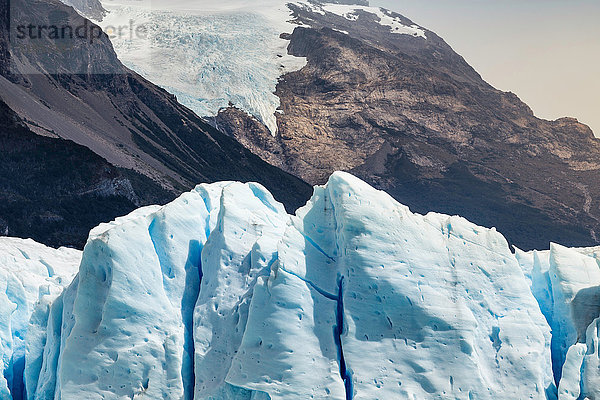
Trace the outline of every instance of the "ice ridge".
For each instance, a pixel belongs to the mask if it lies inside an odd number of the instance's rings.
[[[598,249],[568,249],[554,244],[547,252],[512,253],[506,240],[496,230],[479,227],[461,218],[433,213],[418,216],[386,194],[345,173],[334,173],[326,185],[315,187],[312,199],[292,216],[260,184],[231,182],[201,185],[164,207],[147,207],[92,230],[84,251],[52,250],[30,242],[13,242],[2,250],[0,303],[1,366],[0,398],[31,399],[108,398],[128,400],[140,398],[262,400],[433,398],[484,399],[574,399],[599,396],[600,266]]]

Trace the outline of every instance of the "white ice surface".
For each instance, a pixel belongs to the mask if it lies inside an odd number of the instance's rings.
[[[202,271],[202,283],[197,301],[195,305],[193,326],[195,371],[195,399],[212,398],[216,399],[241,398],[253,394],[249,391],[229,386],[225,380],[233,358],[239,347],[246,329],[246,323],[254,286],[256,281],[269,274],[271,265],[277,254],[277,244],[285,229],[289,218],[283,206],[275,201],[271,195],[262,187],[256,184],[243,185],[238,183],[227,187],[222,193],[217,223],[202,253],[201,259]]]
[[[600,398],[600,318],[596,318],[589,326],[586,332],[586,351],[581,369],[581,379],[584,398],[595,399]]]
[[[598,318],[600,314],[600,247],[588,248],[567,248],[553,243],[549,251],[535,251],[527,253],[517,251],[517,257],[525,273],[530,275],[532,290],[552,330],[552,339],[551,348],[555,380],[559,380],[559,399],[576,399],[580,396],[598,398],[600,378],[598,343]]]
[[[570,347],[567,353],[563,367],[563,372],[559,387],[558,398],[561,400],[575,400],[579,399],[581,392],[581,369],[587,349],[586,345],[581,342]]]

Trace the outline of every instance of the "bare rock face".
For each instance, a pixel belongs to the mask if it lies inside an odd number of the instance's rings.
[[[346,15],[308,7],[292,6],[299,25],[290,36],[289,53],[307,58],[308,63],[302,70],[284,75],[278,84],[276,93],[281,99],[277,136],[273,136],[249,117],[232,109],[223,110],[213,121],[263,159],[313,184],[320,184],[335,170],[350,171],[418,212],[434,211],[462,215],[481,225],[498,227],[515,245],[524,248],[547,248],[550,241],[571,245],[598,244],[599,217],[600,143],[588,127],[571,118],[549,121],[536,118],[528,106],[515,95],[494,89],[438,36],[400,15],[383,10],[381,17],[362,8]],[[422,29],[422,35],[399,34],[382,22],[382,17],[391,18],[405,26]]]

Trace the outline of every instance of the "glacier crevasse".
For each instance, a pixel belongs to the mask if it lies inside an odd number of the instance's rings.
[[[147,207],[92,230],[83,254],[74,252],[52,297],[41,299],[34,284],[21,302],[30,311],[18,310],[2,296],[0,316],[4,379],[0,398],[21,398],[13,389],[14,342],[21,340],[17,353],[27,399],[107,398],[112,399],[337,399],[446,398],[469,399],[577,398],[598,396],[598,347],[599,337],[598,290],[600,275],[596,249],[567,249],[554,244],[549,252],[511,252],[505,239],[496,230],[479,227],[461,218],[437,214],[419,215],[349,174],[336,172],[325,186],[317,187],[310,202],[291,217],[260,184],[228,182],[200,186],[164,207]],[[3,260],[0,273],[14,273],[15,261]],[[27,325],[26,336],[20,339],[14,327]],[[70,286],[61,291],[80,267]],[[39,283],[52,278],[42,274]]]

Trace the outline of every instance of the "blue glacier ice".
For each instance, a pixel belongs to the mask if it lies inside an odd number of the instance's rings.
[[[299,210],[279,245],[278,258],[269,277],[261,279],[255,288],[246,333],[227,380],[237,385],[267,392],[274,399],[331,398],[335,399],[446,398],[545,398],[545,390],[551,383],[549,352],[549,330],[523,275],[504,238],[493,230],[478,227],[461,218],[435,214],[424,216],[414,214],[387,195],[346,174],[333,174],[325,187],[315,189],[315,194],[307,206]],[[278,372],[266,376],[265,369]]]
[[[557,383],[559,399],[600,398],[600,353],[598,349],[600,316],[600,247],[573,249],[553,244],[549,251],[535,251],[527,253],[517,251],[516,255],[525,272],[529,277],[533,292],[536,297],[552,331],[551,353],[554,377]]]
[[[0,242],[0,373],[0,399],[20,398],[25,392],[24,377],[29,365],[39,364],[45,341],[45,334],[50,304],[72,280],[78,269],[81,252],[72,249],[62,248],[57,250],[48,248],[31,240],[1,237]]]
[[[83,253],[68,249],[52,250],[28,240],[0,239],[0,340],[3,370],[0,399],[217,399],[221,400],[334,399],[591,399],[600,397],[600,295],[600,248],[570,249],[554,244],[549,251],[513,252],[500,232],[475,225],[460,217],[437,214],[420,215],[347,173],[335,173],[324,186],[316,187],[312,199],[292,216],[262,186],[252,183],[225,182],[200,185],[166,206],[148,206],[92,230]]]

